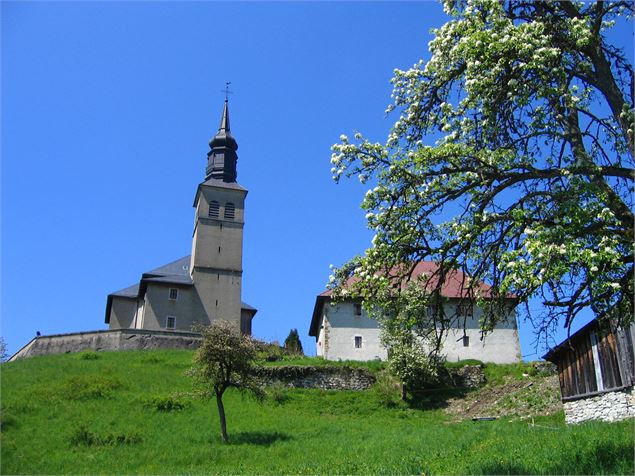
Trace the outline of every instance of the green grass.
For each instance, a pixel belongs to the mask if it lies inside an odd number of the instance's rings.
[[[537,371],[531,362],[518,362],[520,363],[506,364],[484,364],[484,371],[487,383],[495,385],[505,383],[506,378],[507,379],[523,380],[523,374],[532,376],[536,375]]]
[[[261,404],[230,391],[225,398],[230,444],[221,445],[215,404],[197,397],[185,372],[193,355],[187,351],[149,351],[143,352],[99,353],[87,358],[81,354],[40,357],[1,365],[2,419],[0,473],[7,474],[428,474],[633,474],[633,421],[612,424],[600,423],[566,426],[561,414],[538,419],[533,427],[524,422],[506,420],[452,423],[438,407],[442,401],[415,409],[402,404],[386,409],[375,392],[347,392],[275,389],[285,397],[268,400]]]

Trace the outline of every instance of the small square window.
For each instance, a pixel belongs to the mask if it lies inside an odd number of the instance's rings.
[[[172,300],[177,300],[178,296],[178,289],[174,288],[170,288],[169,291],[169,299]]]
[[[169,329],[175,329],[176,319],[176,317],[172,316],[168,316],[166,322],[166,328]]]
[[[355,336],[355,348],[357,349],[361,349],[362,347],[362,336]]]
[[[469,347],[469,336],[465,335],[462,339],[464,348],[465,347]]]
[[[462,317],[471,318],[473,313],[472,312],[472,308],[469,302],[462,302],[457,305],[456,311],[458,316]]]
[[[354,303],[354,314],[357,316],[361,316],[362,312],[362,305],[359,303]]]
[[[166,328],[169,329],[175,329],[176,323],[176,317],[174,316],[167,316],[166,323]]]

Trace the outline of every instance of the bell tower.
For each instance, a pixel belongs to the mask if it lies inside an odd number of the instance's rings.
[[[234,323],[242,329],[241,320],[242,248],[243,243],[244,207],[247,190],[237,183],[237,153],[238,145],[230,130],[228,103],[226,98],[218,131],[210,141],[205,181],[199,184],[193,204],[196,210],[192,246],[190,269],[191,278],[205,314],[206,321],[223,320]]]

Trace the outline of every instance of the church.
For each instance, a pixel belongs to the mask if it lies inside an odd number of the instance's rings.
[[[191,331],[195,324],[209,325],[216,320],[224,320],[235,324],[243,334],[251,334],[251,321],[258,310],[241,301],[243,228],[244,224],[244,207],[247,190],[237,183],[237,153],[238,145],[230,130],[228,103],[226,98],[218,131],[211,140],[208,154],[205,180],[197,186],[194,200],[195,218],[191,254],[142,274],[139,282],[108,295],[105,316],[109,329],[133,329],[175,331]]]

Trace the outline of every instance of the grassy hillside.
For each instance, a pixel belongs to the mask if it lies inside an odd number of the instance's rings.
[[[536,426],[509,420],[456,422],[441,409],[415,409],[404,406],[384,407],[378,392],[336,392],[313,390],[275,390],[273,397],[260,404],[231,392],[225,397],[230,445],[220,445],[215,404],[196,397],[185,373],[193,354],[187,351],[148,351],[144,352],[96,353],[39,357],[0,366],[2,398],[1,474],[210,474],[219,473],[246,474],[365,474],[372,473],[395,474],[633,474],[633,421],[611,424],[595,423],[566,427],[561,414],[535,419]]]

